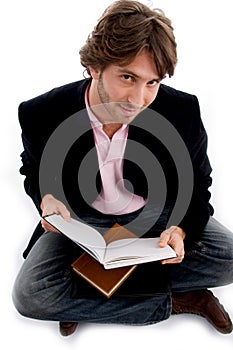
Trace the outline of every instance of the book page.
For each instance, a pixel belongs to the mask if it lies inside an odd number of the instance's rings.
[[[89,252],[93,252],[96,257],[102,263],[104,255],[105,254],[106,244],[104,239],[100,233],[92,227],[77,220],[73,219],[69,222],[65,221],[60,215],[54,214],[42,218],[44,219],[72,240],[79,245],[85,250]]]
[[[158,247],[159,238],[158,237],[154,238],[135,238],[125,239],[113,242],[108,245],[105,255],[104,260],[105,264],[111,263],[117,263],[117,266],[121,266],[126,265],[126,260],[130,261],[131,259],[133,264],[136,264],[141,262],[161,260],[169,258],[176,257],[176,254],[173,249],[169,246],[162,248]]]

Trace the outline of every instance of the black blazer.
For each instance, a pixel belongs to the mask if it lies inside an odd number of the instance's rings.
[[[23,165],[20,170],[21,174],[25,175],[24,187],[26,192],[31,198],[41,214],[40,205],[42,196],[46,193],[51,193],[63,201],[67,200],[66,204],[76,214],[90,210],[89,204],[95,199],[96,192],[101,186],[101,180],[98,171],[97,157],[93,151],[88,180],[82,184],[83,188],[80,190],[77,180],[80,167],[88,152],[95,149],[93,135],[85,109],[84,93],[90,80],[83,80],[56,88],[42,95],[20,104],[19,109],[19,120],[22,130],[22,138],[24,149],[21,155]],[[149,107],[150,111],[156,111],[154,117],[162,115],[165,121],[174,127],[186,146],[192,163],[194,178],[191,200],[187,210],[178,222],[170,223],[181,226],[187,234],[187,241],[196,239],[205,226],[209,218],[213,213],[213,209],[209,202],[210,194],[208,189],[211,184],[211,168],[207,154],[207,136],[201,119],[198,101],[196,97],[161,84],[157,97]],[[175,162],[171,153],[160,139],[160,135],[153,135],[158,131],[148,132],[147,113],[139,115],[129,127],[128,139],[136,142],[154,155],[163,170],[167,187],[166,204],[171,211],[175,204],[180,183]],[[150,163],[145,174],[140,166],[143,155],[138,163],[131,160],[133,152],[128,141],[126,149],[124,165],[124,178],[133,184],[134,192],[146,198],[150,195],[151,185],[147,182],[147,177],[153,178],[153,167]],[[43,231],[39,223],[24,254],[25,257]],[[46,155],[52,147],[46,142],[51,139],[55,135],[53,142],[57,149],[53,149],[54,163],[51,163],[51,157]],[[63,157],[62,167],[58,164],[60,157]],[[58,132],[63,125],[64,136]],[[68,145],[67,151],[63,149],[64,141]],[[70,125],[71,134],[67,134],[68,129]],[[88,192],[86,196],[82,196],[84,191]],[[142,127],[147,124],[147,131]],[[75,132],[80,136],[75,138]],[[174,151],[177,146],[174,142]],[[67,124],[68,119],[72,121]],[[63,191],[61,191],[61,182]]]

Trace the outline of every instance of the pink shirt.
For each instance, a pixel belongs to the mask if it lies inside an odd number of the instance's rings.
[[[85,101],[87,110],[93,131],[95,144],[97,151],[100,173],[102,181],[102,188],[100,193],[92,204],[95,209],[106,214],[124,214],[136,211],[144,206],[146,202],[144,198],[130,192],[124,187],[123,172],[123,160],[128,134],[128,124],[123,124],[121,128],[116,131],[111,140],[103,130],[103,126],[90,109],[88,101],[88,88],[85,95]]]

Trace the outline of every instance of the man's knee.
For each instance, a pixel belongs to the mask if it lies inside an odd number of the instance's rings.
[[[30,297],[26,297],[28,296],[24,293],[24,290],[15,284],[13,288],[12,295],[12,297],[13,303],[17,311],[22,315],[26,317],[34,317],[29,315],[29,304],[30,306],[30,310],[32,305],[31,302]]]
[[[12,292],[12,297],[13,303],[17,311],[22,315],[26,317],[38,319],[47,319],[46,313],[47,305],[45,299],[43,302],[42,299],[43,289],[40,290],[40,288],[37,284],[37,282],[32,279],[28,278],[23,274],[19,273],[19,274],[15,281]]]
[[[12,292],[12,299],[15,307],[18,312],[22,315],[26,317],[36,318],[35,317],[35,313],[37,313],[37,311],[35,310],[33,293],[31,293],[31,289],[29,284],[25,283],[25,281],[18,276],[14,284]]]

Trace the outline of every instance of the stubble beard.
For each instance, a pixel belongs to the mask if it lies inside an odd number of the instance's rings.
[[[110,101],[110,97],[104,87],[102,76],[102,74],[101,72],[99,79],[97,87],[98,95],[99,93],[99,98],[101,102],[101,108],[104,116],[106,116],[107,121],[106,119],[105,123],[116,123],[117,121],[117,116],[115,111],[113,110],[115,103],[111,102]]]

